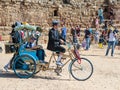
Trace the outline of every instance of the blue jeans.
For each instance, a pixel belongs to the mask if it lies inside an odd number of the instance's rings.
[[[100,20],[100,24],[102,24],[104,20],[104,17],[103,16],[99,16]]]
[[[98,43],[99,41],[99,37],[95,36],[94,39],[95,39],[95,43]]]
[[[109,41],[108,43],[108,47],[106,53],[106,55],[108,55],[111,45],[112,47],[111,56],[113,56],[115,47],[115,41]]]
[[[66,35],[62,35],[63,38],[66,42]]]
[[[90,38],[86,38],[85,41],[86,39],[86,50],[88,50],[90,46]]]
[[[78,43],[77,38],[76,36],[73,36],[73,43]]]

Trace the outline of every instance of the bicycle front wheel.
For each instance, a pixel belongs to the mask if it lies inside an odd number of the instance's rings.
[[[84,81],[90,78],[93,73],[93,66],[91,62],[87,59],[85,58],[81,58],[81,63],[79,64],[77,59],[73,60],[70,64],[69,69],[70,73],[74,79],[81,81]]]

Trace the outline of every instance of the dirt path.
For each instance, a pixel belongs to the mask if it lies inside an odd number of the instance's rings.
[[[94,49],[92,45],[92,50],[91,48],[89,51],[81,51],[82,56],[88,58],[93,63],[94,67],[94,73],[91,78],[85,81],[77,81],[70,77],[68,72],[68,68],[67,66],[63,69],[62,76],[57,76],[53,71],[41,72],[34,76],[34,78],[24,79],[19,79],[11,70],[9,73],[3,72],[3,66],[9,61],[12,56],[12,54],[0,54],[0,90],[120,90],[120,55],[120,51],[116,50],[115,52],[115,56],[113,57],[109,56],[105,57],[104,55],[105,53],[105,49],[101,49],[95,48]],[[49,53],[51,52],[47,52],[47,55],[51,54]],[[47,61],[49,57],[47,57],[46,59]]]

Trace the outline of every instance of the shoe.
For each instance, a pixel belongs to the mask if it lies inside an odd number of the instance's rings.
[[[105,54],[105,56],[108,56],[108,54]]]
[[[112,57],[114,56],[112,55],[111,55]]]
[[[6,66],[4,66],[5,71],[8,72],[8,67]]]
[[[60,62],[56,62],[57,65],[62,66],[64,65]]]
[[[88,49],[83,49],[86,51],[88,51]]]

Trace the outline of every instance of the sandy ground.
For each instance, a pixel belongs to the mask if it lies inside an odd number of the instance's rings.
[[[63,68],[62,76],[58,76],[53,72],[55,71],[49,71],[41,72],[36,75],[32,78],[26,79],[21,79],[16,76],[13,71],[9,71],[8,73],[4,72],[3,66],[9,61],[12,56],[12,54],[0,54],[0,90],[120,90],[120,50],[115,50],[115,54],[114,57],[108,56],[104,56],[106,49],[100,49],[96,47],[92,46],[91,45],[91,49],[88,51],[81,51],[81,56],[89,59],[93,64],[94,68],[94,72],[91,78],[85,81],[78,81],[72,78],[68,72],[68,64],[67,66]],[[49,53],[47,50],[47,56],[46,60],[49,60],[50,51]]]

